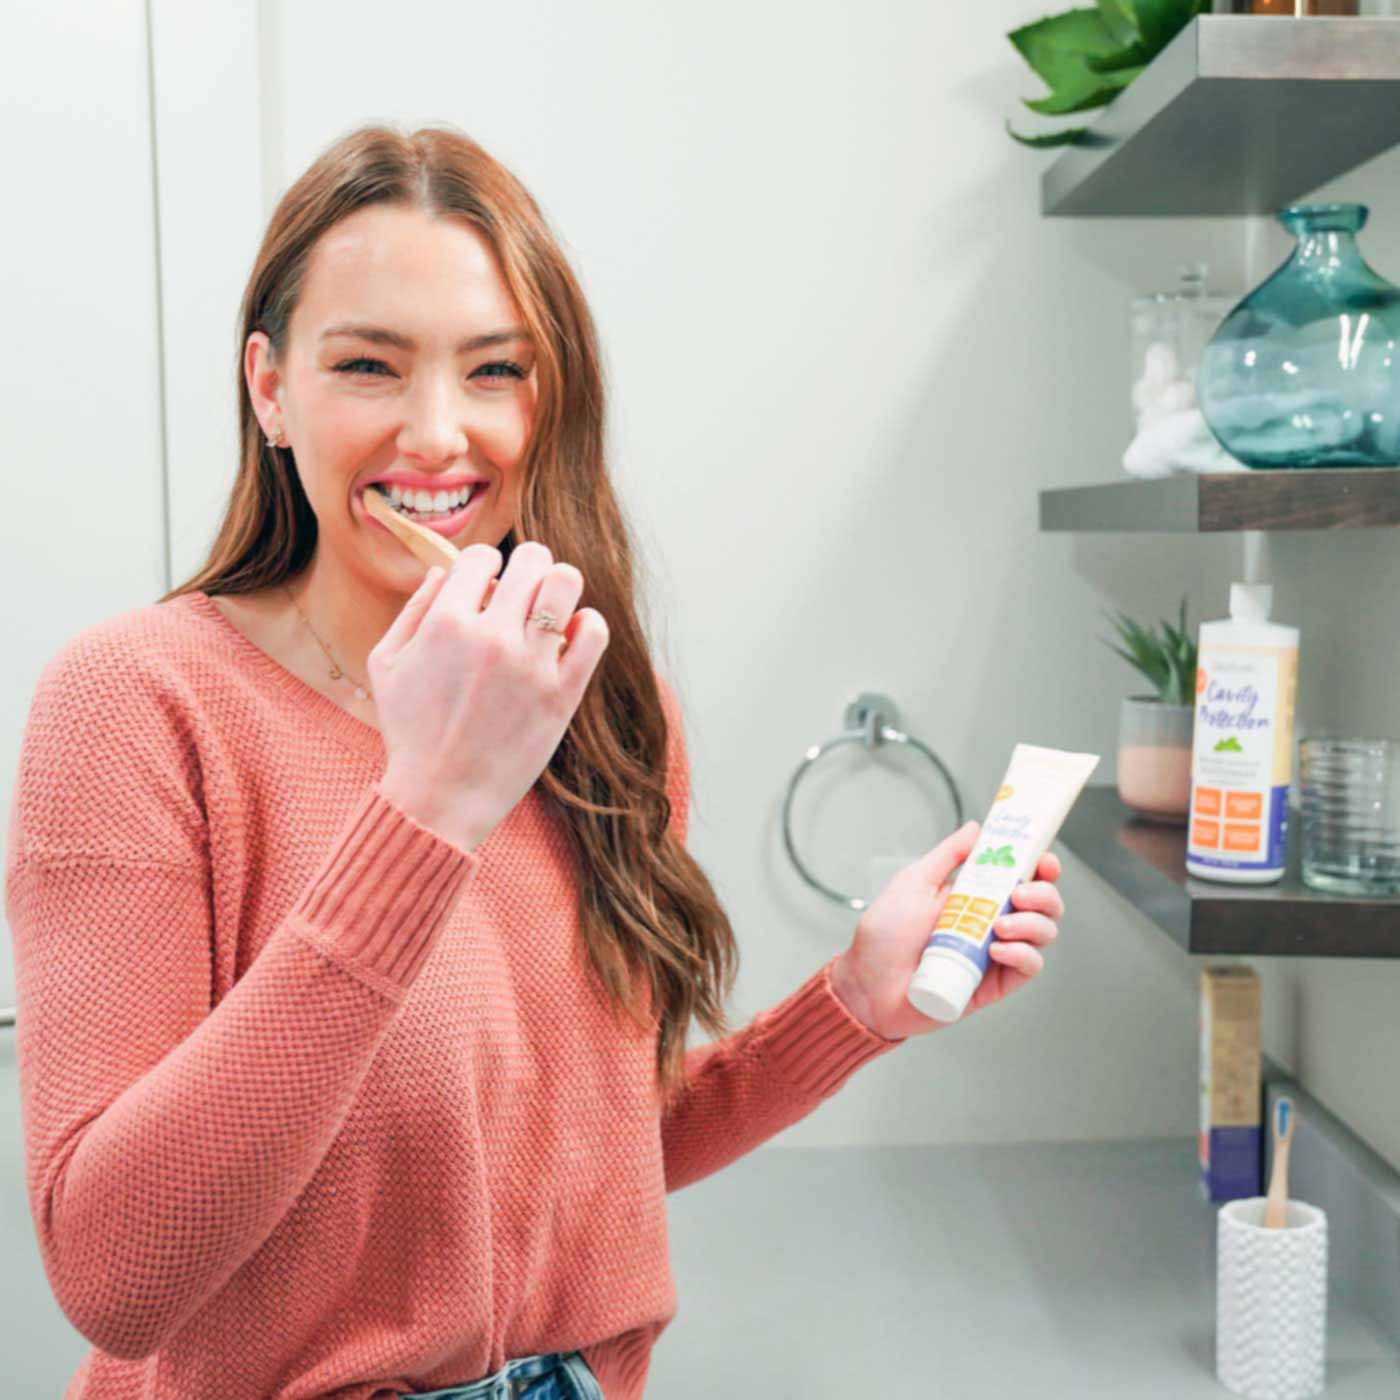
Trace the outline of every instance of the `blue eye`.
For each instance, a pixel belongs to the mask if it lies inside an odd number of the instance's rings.
[[[356,369],[357,366],[375,366],[383,370],[388,370],[388,366],[378,359],[363,357],[358,357],[337,363],[334,368],[338,373],[369,373],[372,371]],[[511,377],[522,379],[527,377],[522,367],[512,361],[505,360],[489,363],[480,367],[477,373],[487,370],[503,370]],[[495,374],[486,377],[501,377]]]

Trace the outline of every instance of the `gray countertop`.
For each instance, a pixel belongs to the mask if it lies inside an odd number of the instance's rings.
[[[1215,1378],[1215,1212],[1196,1187],[1194,1139],[945,1147],[763,1148],[669,1197],[671,1247],[680,1311],[655,1348],[648,1392],[664,1400],[713,1400],[714,1395],[797,1397],[988,1397],[1152,1397],[1175,1400],[1229,1395]],[[1400,1355],[1367,1319],[1329,1301],[1327,1395],[1342,1400],[1400,1397]]]

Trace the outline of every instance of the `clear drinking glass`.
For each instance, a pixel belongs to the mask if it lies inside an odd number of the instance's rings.
[[[1300,790],[1302,813],[1302,878],[1308,886],[1331,892],[1366,895],[1400,894],[1400,741],[1385,739],[1351,739],[1315,737],[1300,742]]]

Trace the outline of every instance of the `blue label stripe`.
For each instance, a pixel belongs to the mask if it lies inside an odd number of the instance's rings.
[[[931,948],[946,948],[959,954],[975,965],[984,975],[989,960],[988,949],[992,938],[996,936],[994,926],[997,919],[1010,912],[1014,912],[1009,895],[1006,901],[993,919],[981,943],[975,943],[962,935],[945,931],[934,934],[927,943],[925,951]]]

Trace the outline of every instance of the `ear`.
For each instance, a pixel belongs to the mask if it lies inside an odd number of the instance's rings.
[[[249,336],[244,353],[244,373],[253,409],[265,431],[274,430],[283,423],[280,374],[276,365],[272,344],[264,331],[255,331]]]

